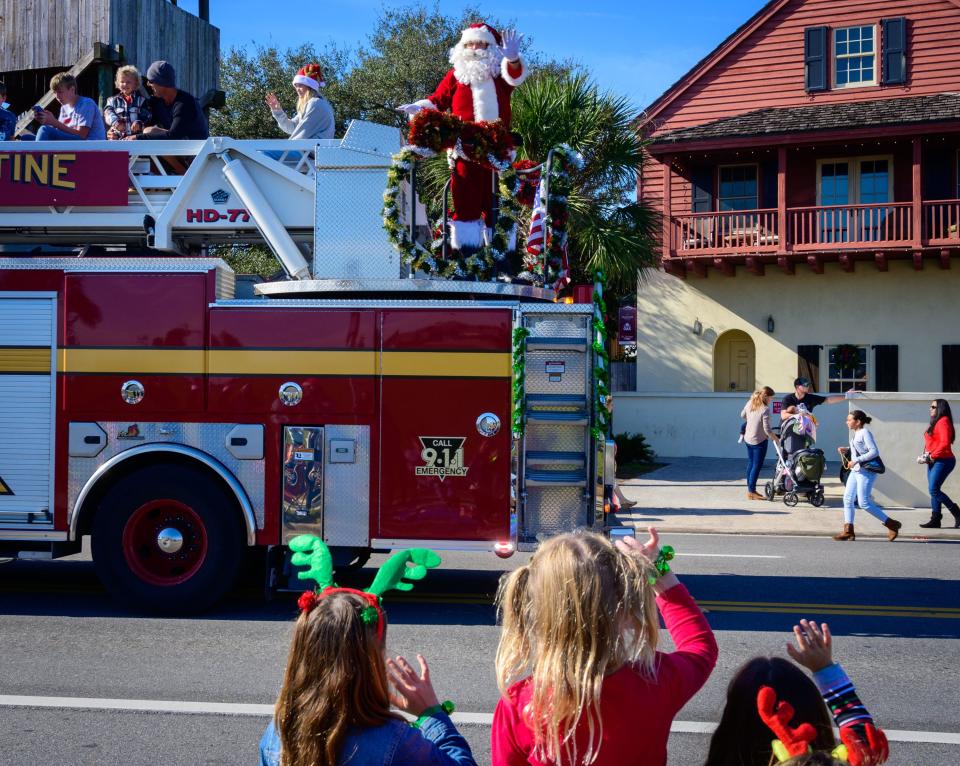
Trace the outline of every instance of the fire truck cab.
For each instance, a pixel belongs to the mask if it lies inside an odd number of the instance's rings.
[[[355,122],[340,141],[275,141],[137,142],[0,146],[0,553],[10,556],[54,558],[76,552],[89,534],[96,570],[109,591],[141,610],[189,611],[208,607],[228,590],[252,548],[270,551],[272,586],[284,587],[285,542],[307,531],[325,539],[340,566],[357,566],[372,552],[412,546],[506,554],[533,548],[542,536],[579,527],[603,529],[613,473],[611,443],[594,434],[594,305],[555,303],[553,291],[527,285],[448,281],[407,273],[379,225],[386,171],[401,139],[395,129]],[[209,245],[265,242],[281,261],[289,278],[258,285],[254,297],[236,297],[235,275],[224,261],[203,255]]]

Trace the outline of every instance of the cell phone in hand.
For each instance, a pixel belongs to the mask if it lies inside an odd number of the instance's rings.
[[[614,543],[618,540],[630,537],[635,538],[636,534],[634,529],[630,527],[611,527],[608,531],[610,541]]]

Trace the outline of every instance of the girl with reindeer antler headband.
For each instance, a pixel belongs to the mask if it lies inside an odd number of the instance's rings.
[[[332,559],[324,542],[313,535],[302,535],[290,541],[294,565],[309,567],[297,577],[318,582],[315,590],[304,593],[298,601],[300,613],[296,621],[283,682],[273,717],[260,743],[260,766],[340,766],[389,766],[393,765],[476,766],[469,747],[448,716],[453,710],[452,702],[439,703],[431,683],[429,668],[424,658],[418,654],[419,673],[402,657],[384,661],[387,620],[381,605],[381,596],[390,589],[406,591],[441,562],[439,556],[429,549],[409,549],[394,554],[382,565],[371,586],[365,590],[338,587],[334,581]],[[412,725],[391,710],[391,703],[400,710],[419,717]]]
[[[793,659],[813,673],[812,681],[795,665],[780,657],[755,657],[739,669],[729,684],[726,703],[718,726],[712,737],[705,766],[767,766],[779,764],[794,766],[832,764],[833,760],[852,766],[878,766],[886,761],[889,753],[886,736],[874,723],[846,674],[832,658],[832,639],[828,625],[802,620],[793,630],[797,647],[788,644],[787,651]],[[835,740],[830,714],[840,733],[840,744]]]

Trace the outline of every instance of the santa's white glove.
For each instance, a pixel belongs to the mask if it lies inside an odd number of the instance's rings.
[[[500,50],[505,58],[510,62],[514,62],[519,59],[521,46],[524,35],[518,33],[514,30],[510,29],[506,29],[501,32],[502,43]]]
[[[402,105],[397,107],[396,111],[412,116],[419,112],[424,108],[421,104],[412,103],[410,104]]]

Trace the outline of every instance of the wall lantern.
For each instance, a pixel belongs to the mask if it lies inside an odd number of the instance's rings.
[[[694,322],[692,328],[692,332],[696,335],[701,335],[703,330],[702,324],[698,318]]]
[[[767,321],[767,330],[769,333],[773,333],[775,329],[775,322],[773,316],[768,316]]]

